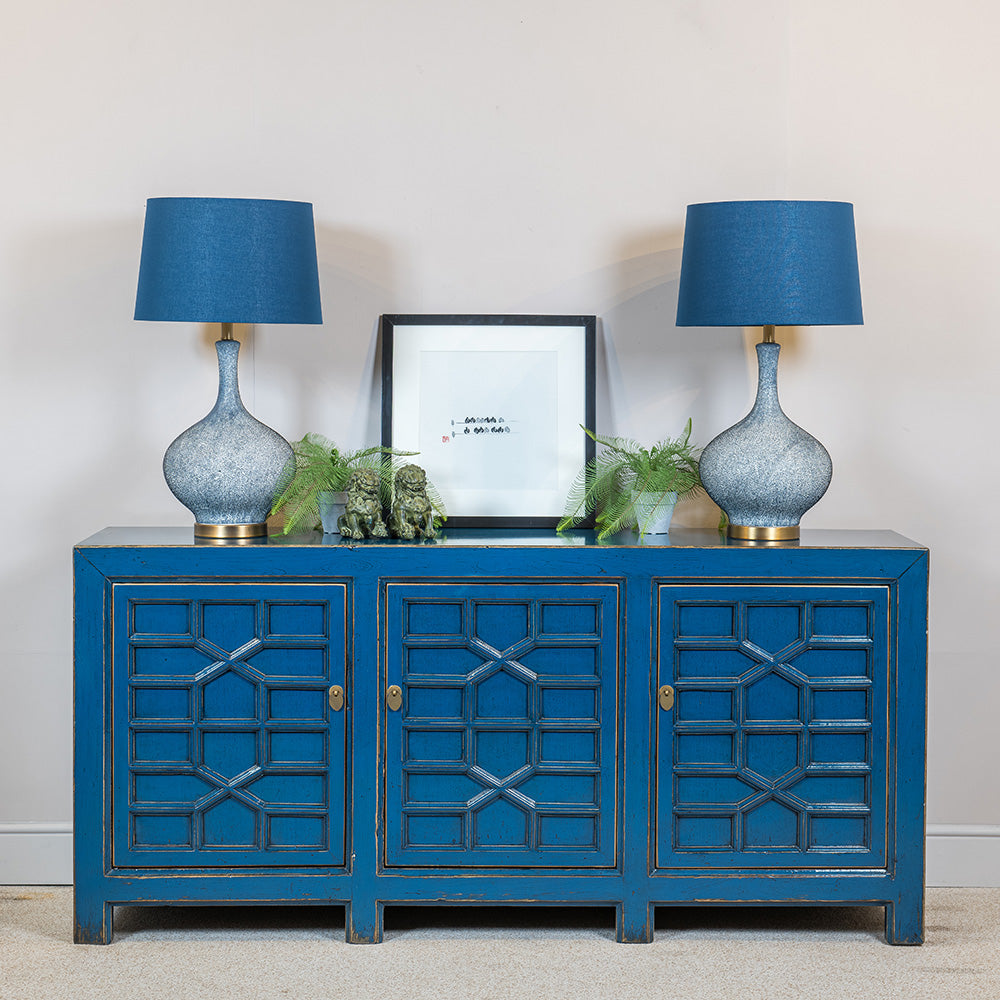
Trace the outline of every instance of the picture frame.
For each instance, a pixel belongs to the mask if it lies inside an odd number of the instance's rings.
[[[381,317],[382,382],[382,445],[419,453],[414,459],[426,472],[445,502],[449,527],[555,528],[563,514],[569,488],[582,467],[595,456],[595,444],[582,427],[595,428],[596,315],[486,315],[386,314]]]

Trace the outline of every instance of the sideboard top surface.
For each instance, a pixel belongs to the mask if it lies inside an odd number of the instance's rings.
[[[76,548],[133,547],[205,548],[209,547],[244,548],[313,548],[320,547],[343,548],[403,547],[436,548],[502,548],[507,547],[560,549],[571,548],[607,549],[665,548],[676,549],[758,549],[762,547],[728,539],[713,530],[676,527],[669,535],[640,537],[632,532],[625,532],[599,542],[594,531],[578,530],[558,533],[551,529],[482,529],[468,528],[445,530],[438,539],[416,543],[391,539],[373,539],[356,542],[314,532],[286,536],[276,534],[247,542],[222,546],[195,541],[192,527],[107,527],[79,543]],[[921,550],[925,547],[893,531],[882,530],[803,529],[799,540],[773,547],[783,549],[906,549]]]
[[[421,548],[536,548],[635,549],[639,548],[676,549],[752,549],[767,548],[729,539],[714,530],[676,527],[669,535],[646,535],[641,539],[633,532],[624,532],[599,542],[594,531],[556,532],[548,528],[456,528],[431,541],[409,542],[396,539],[368,539],[358,542],[342,539],[337,535],[323,535],[316,531],[293,535],[276,534],[235,545],[196,542],[192,527],[109,527],[78,543],[77,548],[264,548],[373,548],[382,546]],[[852,530],[805,528],[799,540],[772,547],[778,549],[924,549],[922,545],[893,531]]]

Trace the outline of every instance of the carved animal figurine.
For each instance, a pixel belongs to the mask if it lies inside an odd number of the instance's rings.
[[[400,468],[395,477],[395,496],[390,518],[390,530],[394,536],[401,539],[428,538],[437,537],[434,525],[434,510],[427,496],[425,471],[417,465],[409,464]]]
[[[338,526],[342,537],[358,540],[368,537],[379,538],[387,537],[387,531],[382,516],[381,504],[379,498],[379,479],[377,471],[373,469],[359,469],[352,472],[348,483],[346,511],[338,520]]]

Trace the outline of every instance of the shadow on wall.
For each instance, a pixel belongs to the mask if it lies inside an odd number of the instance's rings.
[[[166,446],[181,429],[205,415],[213,400],[217,377],[211,344],[179,344],[174,324],[135,323],[133,316],[142,226],[140,216],[126,221],[68,229],[63,227],[28,233],[18,242],[11,327],[18,332],[5,353],[7,404],[16,415],[15,432],[4,441],[5,461],[29,472],[30,519],[69,533],[71,541],[111,522],[149,523],[175,511],[176,503],[163,482],[160,462]]]
[[[682,238],[680,230],[640,234],[622,245],[619,262],[610,276],[611,297],[604,311],[604,361],[608,382],[607,408],[599,422],[603,429],[647,443],[680,435],[689,416],[693,424],[693,440],[702,448],[713,437],[747,413],[754,385],[741,330],[725,328],[677,328],[675,324],[680,271]],[[693,527],[716,527],[719,516],[718,508],[705,496],[680,504],[676,516],[678,525]]]
[[[378,317],[391,310],[395,299],[395,263],[391,246],[363,232],[319,225],[316,232],[324,320],[323,325],[277,328],[260,327],[255,331],[258,405],[272,414],[274,421],[265,420],[291,441],[310,431],[323,434],[346,448],[377,443],[380,430],[380,375],[377,352]]]
[[[162,455],[175,436],[207,414],[216,399],[218,379],[214,342],[219,336],[218,324],[205,324],[193,335],[189,324],[135,322],[133,316],[142,232],[142,217],[111,223],[30,231],[18,241],[12,286],[16,291],[1,332],[5,339],[4,402],[12,432],[4,436],[2,459],[6,467],[24,470],[29,521],[56,526],[47,542],[64,548],[107,524],[190,524],[190,514],[172,497],[162,477]],[[378,314],[392,308],[393,256],[386,245],[361,233],[319,227],[317,241],[325,320],[320,326],[238,326],[234,332],[244,344],[240,359],[240,389],[249,411],[291,440],[312,429],[347,443],[378,440],[379,402],[376,339]],[[12,547],[6,558],[35,564],[37,557],[26,544]]]

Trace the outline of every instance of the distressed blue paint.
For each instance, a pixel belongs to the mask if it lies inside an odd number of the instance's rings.
[[[405,693],[402,710],[387,714],[386,855],[388,866],[435,866],[443,862],[465,868],[526,867],[611,867],[615,864],[618,704],[619,586],[593,585],[575,579],[560,583],[460,585],[388,584],[386,591],[386,683],[400,685]]]
[[[113,861],[116,867],[285,865],[303,859],[332,866],[344,865],[345,714],[328,710],[328,686],[346,684],[346,586],[254,586],[220,583],[211,586],[120,583],[113,587],[113,638],[111,729],[115,771]]]
[[[76,549],[76,938],[108,942],[114,903],[343,903],[349,941],[380,941],[383,907],[395,903],[525,903],[615,907],[619,941],[650,940],[654,906],[693,903],[886,905],[888,940],[916,944],[922,936],[927,551],[892,533],[804,532],[799,546],[755,549],[678,528],[661,544],[624,538],[598,545],[590,534],[455,532],[432,544],[324,544],[315,536],[230,547],[194,545],[190,529],[107,529]],[[332,682],[345,686],[346,709],[331,713],[324,694]],[[672,713],[656,708],[656,689],[668,682],[678,691]],[[405,691],[402,712],[387,711],[384,690],[393,683]]]
[[[760,867],[863,865],[886,866],[889,691],[895,680],[889,645],[888,586],[853,587],[789,586],[781,588],[737,585],[713,587],[707,600],[685,585],[659,587],[658,684],[671,684],[676,689],[676,711],[656,715],[657,867],[664,868],[745,865]]]

